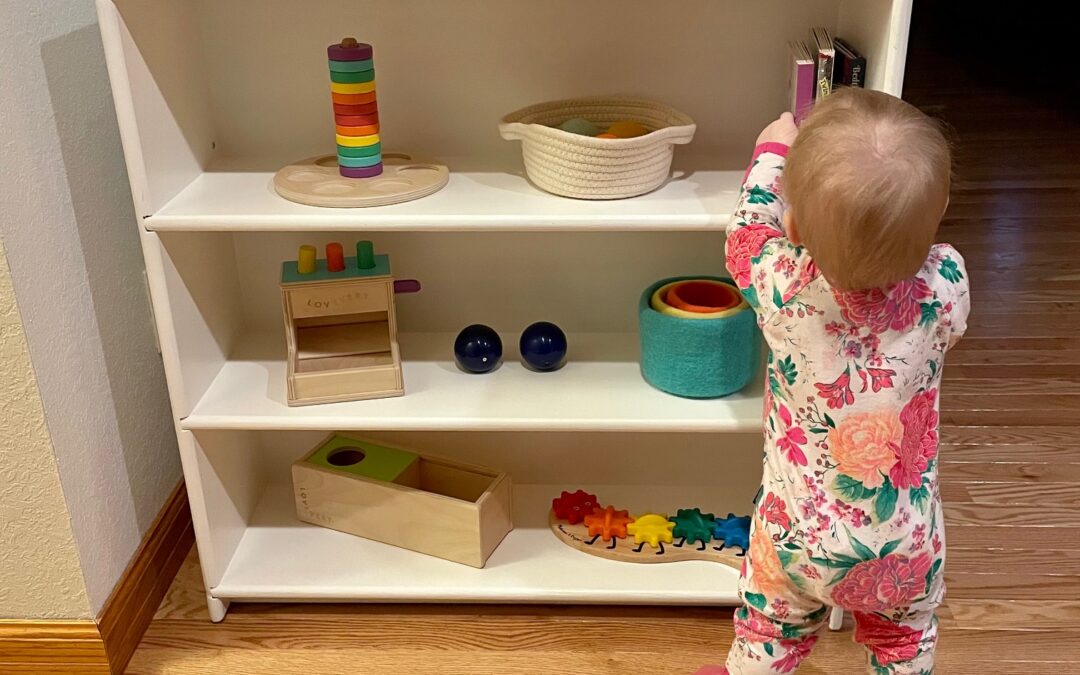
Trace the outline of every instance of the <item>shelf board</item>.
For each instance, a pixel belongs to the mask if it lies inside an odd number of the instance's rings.
[[[532,373],[515,360],[515,339],[503,335],[506,352],[503,365],[492,374],[472,375],[459,371],[451,359],[453,333],[401,334],[405,392],[402,397],[296,407],[286,405],[283,339],[266,334],[243,344],[223,367],[192,411],[182,422],[183,429],[366,430],[589,431],[748,432],[760,430],[763,386],[759,380],[727,398],[694,401],[666,394],[648,386],[639,372],[637,334],[570,334],[570,359],[563,369],[550,373]]]
[[[537,603],[631,603],[636,604],[737,605],[738,570],[717,563],[694,561],[648,565],[607,561],[572,549],[556,539],[547,527],[547,512],[551,499],[569,486],[514,485],[514,530],[509,533],[481,570],[297,521],[291,485],[271,484],[263,494],[220,583],[210,591],[217,598],[245,601],[490,602]],[[695,506],[724,513],[733,510],[713,487],[627,486],[585,486],[602,499],[617,506],[646,508],[660,512]]]
[[[722,231],[730,216],[743,176],[743,171],[710,171],[678,172],[665,186],[649,194],[627,200],[589,201],[557,197],[535,188],[521,175],[502,172],[451,172],[450,183],[441,191],[423,199],[390,206],[367,208],[322,208],[293,203],[275,194],[272,184],[273,172],[231,171],[209,171],[200,175],[156,213],[145,219],[145,228],[154,231],[352,231],[360,228],[373,231],[557,231],[561,230]]]

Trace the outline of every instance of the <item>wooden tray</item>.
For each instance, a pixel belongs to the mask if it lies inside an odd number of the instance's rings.
[[[312,206],[346,208],[384,206],[418,199],[434,193],[446,185],[449,179],[449,169],[436,161],[415,158],[406,154],[385,153],[383,157],[384,172],[377,177],[356,179],[340,176],[336,155],[322,155],[308,158],[280,169],[274,176],[274,188],[279,195],[288,200]]]

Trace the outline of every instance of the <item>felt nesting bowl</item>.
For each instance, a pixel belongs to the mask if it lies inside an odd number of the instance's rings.
[[[558,195],[574,198],[595,200],[627,198],[647,193],[662,186],[669,177],[675,145],[689,143],[697,127],[689,116],[664,104],[643,99],[599,97],[547,102],[527,107],[505,116],[498,127],[504,139],[521,141],[524,164],[529,179],[539,188]],[[585,118],[603,127],[614,122],[628,120],[642,123],[650,132],[631,138],[605,138],[579,135],[555,127],[572,118]]]
[[[689,319],[662,313],[652,308],[651,299],[660,287],[680,281],[702,279],[734,283],[729,278],[696,276],[663,279],[649,286],[641,295],[638,306],[641,355],[641,369],[644,379],[656,388],[668,393],[689,398],[717,398],[737,392],[748,384],[754,375],[757,349],[757,327],[754,312],[746,305],[741,305],[742,310],[711,319]]]

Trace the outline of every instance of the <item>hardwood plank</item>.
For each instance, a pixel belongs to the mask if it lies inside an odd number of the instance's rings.
[[[990,573],[1005,575],[1031,573],[1053,576],[1073,576],[1080,575],[1080,555],[1077,551],[1037,549],[1018,549],[1005,547],[995,548],[966,548],[954,545],[946,538],[947,553],[945,567],[950,573],[967,573],[971,574]]]
[[[955,366],[979,366],[1046,365],[1058,364],[1080,365],[1080,349],[1063,349],[1056,351],[1042,351],[1023,349],[1005,349],[994,351],[958,350],[950,352],[945,358],[945,370],[949,370]]]
[[[1058,600],[1069,597],[1070,590],[1080,587],[1080,576],[1074,575],[1065,576],[1034,574],[994,574],[990,573],[976,574],[955,573],[945,572],[945,580],[948,596],[957,599],[987,599]]]
[[[981,426],[954,426],[941,429],[941,442],[945,444],[958,444],[969,445],[990,444],[1045,445],[1076,444],[1080,436],[1080,426],[1048,428],[1035,426],[1017,426],[1005,428]]]
[[[1055,629],[1075,625],[1080,631],[1080,601],[1065,599],[1039,600],[996,600],[984,599],[970,600],[957,598],[947,600],[945,609],[939,615],[940,626],[945,629],[962,628],[984,630],[1002,629],[1007,630],[1021,627],[1025,629]]]
[[[945,387],[949,393],[972,394],[980,393],[984,394],[997,393],[1014,395],[1027,393],[1044,394],[1080,394],[1080,378],[1038,378],[1014,377],[987,380],[983,379],[969,379],[960,378],[948,380]]]
[[[1080,483],[1052,483],[1030,484],[995,483],[972,483],[963,484],[971,502],[983,504],[1050,504],[1074,507],[1080,507]]]
[[[1015,350],[1019,349],[1045,351],[1069,350],[1080,348],[1080,337],[1045,337],[1039,338],[1007,337],[981,337],[977,335],[966,335],[949,353],[947,359],[960,352],[973,351],[986,351]]]
[[[956,503],[944,505],[944,511],[947,522],[957,525],[1001,526],[1020,526],[1032,528],[1080,527],[1080,510],[1048,500],[1045,504],[1033,505],[1005,503]],[[1048,532],[1047,536],[1054,536]]]
[[[939,474],[942,481],[984,482],[988,481],[1044,485],[1064,482],[1071,483],[1080,482],[1080,464],[1056,464],[1013,462],[988,463],[970,462],[955,462],[943,460],[939,468]]]
[[[1080,463],[1080,442],[1071,446],[1004,444],[967,445],[943,444],[939,447],[939,455],[943,462],[985,462],[990,463],[1001,462],[1050,463]]]
[[[987,526],[953,525],[946,522],[946,538],[947,546],[969,548],[999,548],[1036,549],[1080,551],[1080,528],[1070,527],[1061,527],[1052,529],[1005,526]]]
[[[1063,411],[1039,409],[1031,409],[959,411],[951,410],[946,408],[941,411],[940,424],[951,425],[972,424],[992,426],[996,425],[1005,427],[1021,424],[1040,424],[1046,426],[1068,426],[1075,422],[1075,414],[1070,411]]]

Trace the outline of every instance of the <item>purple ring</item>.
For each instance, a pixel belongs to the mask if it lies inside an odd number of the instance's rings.
[[[330,45],[327,49],[327,53],[330,60],[339,61],[355,61],[371,59],[373,54],[373,50],[371,45],[366,43],[358,43],[356,47],[347,48],[337,44]]]
[[[380,175],[383,171],[383,165],[381,162],[377,164],[369,167],[349,167],[339,166],[340,175],[351,178],[367,178]]]

